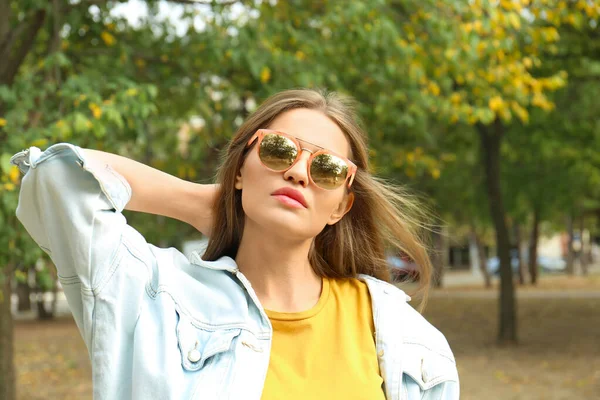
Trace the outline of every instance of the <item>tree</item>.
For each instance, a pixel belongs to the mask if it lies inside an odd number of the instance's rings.
[[[19,261],[31,266],[41,254],[15,218],[19,172],[9,164],[10,155],[29,146],[45,147],[49,143],[64,141],[121,153],[158,165],[162,162],[168,171],[191,177],[195,172],[186,161],[169,164],[178,157],[170,151],[177,139],[163,133],[178,129],[182,118],[200,102],[189,100],[199,95],[193,90],[183,90],[176,84],[191,78],[184,69],[195,62],[189,50],[184,61],[174,61],[182,50],[177,41],[170,40],[171,26],[167,23],[162,25],[163,32],[158,36],[152,29],[158,23],[148,24],[136,29],[123,19],[111,16],[110,12],[119,2],[84,0],[76,2],[57,0],[50,1],[34,0],[25,2],[0,0],[0,97],[0,285],[0,398],[11,400],[15,398],[14,373],[12,350],[12,323],[10,311],[10,285],[12,274]],[[169,117],[154,120],[151,129],[149,122],[157,113],[158,107],[164,107]],[[158,90],[170,93],[158,102]],[[161,140],[154,140],[152,133],[162,132]],[[157,2],[148,1],[149,7],[156,8]],[[197,69],[190,69],[189,74],[199,73]],[[173,238],[175,229],[167,232]]]

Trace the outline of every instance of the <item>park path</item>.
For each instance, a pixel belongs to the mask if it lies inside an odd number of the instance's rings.
[[[590,298],[600,298],[600,290],[527,290],[523,291],[517,290],[516,295],[517,298],[541,299],[557,299]],[[429,296],[440,298],[446,297],[451,298],[471,298],[494,299],[498,298],[499,294],[496,289],[485,290],[475,290],[471,289],[467,290],[447,290],[441,289],[431,291]]]

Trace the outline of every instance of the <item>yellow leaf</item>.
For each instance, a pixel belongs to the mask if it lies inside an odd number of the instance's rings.
[[[181,164],[178,168],[178,170],[177,174],[179,178],[184,179],[186,178],[186,167],[182,165]]]
[[[296,59],[300,60],[301,61],[305,59],[306,57],[305,53],[300,50],[298,50],[295,54]]]
[[[9,172],[8,177],[11,183],[12,182],[14,184],[18,183],[19,177],[19,171],[18,167],[14,166],[12,166]]]
[[[430,82],[428,85],[428,89],[430,93],[431,93],[435,96],[439,96],[440,92],[440,87],[434,82]]]
[[[504,121],[508,122],[512,119],[512,115],[509,110],[508,108],[502,108],[499,112],[500,116]]]
[[[4,189],[8,191],[12,191],[15,190],[16,187],[15,184],[11,183],[5,183],[3,186]]]
[[[138,94],[138,90],[135,88],[129,88],[125,93],[127,96],[132,97],[136,96]]]
[[[511,107],[513,111],[517,116],[523,123],[528,123],[529,121],[529,116],[528,111],[516,102],[513,101],[511,104]]]
[[[7,120],[3,118],[0,118],[0,127],[2,127],[6,126],[7,122]]]
[[[559,37],[559,35],[558,30],[554,27],[547,27],[542,29],[542,34],[547,42],[553,42],[558,41]]]
[[[486,46],[484,42],[479,42],[477,45],[476,49],[479,55],[482,55],[484,52],[486,48]]]
[[[460,94],[455,92],[450,97],[451,102],[456,105],[460,103],[461,99],[461,95]]]
[[[115,37],[110,33],[106,31],[103,31],[101,34],[101,38],[106,45],[109,46],[109,47],[114,45],[116,41]]]
[[[197,175],[196,171],[193,167],[189,166],[187,170],[187,175],[190,180],[192,180],[196,179]]]
[[[436,180],[439,179],[439,178],[441,174],[440,170],[438,168],[434,168],[431,172],[431,176]]]
[[[31,144],[31,146],[38,147],[44,147],[47,145],[48,141],[48,139],[42,138],[40,139],[34,140]]]
[[[489,108],[493,111],[496,112],[503,108],[504,106],[504,102],[501,97],[497,96],[491,97],[488,103]]]
[[[508,16],[508,18],[513,28],[518,29],[516,30],[520,29],[521,25],[519,16],[515,13],[510,13]]]
[[[97,119],[100,119],[102,115],[102,110],[98,105],[94,103],[90,103],[89,105],[89,109],[92,111],[92,115]]]
[[[271,72],[269,68],[266,66],[264,66],[261,71],[260,75],[260,79],[262,83],[266,83],[270,80],[271,76]]]

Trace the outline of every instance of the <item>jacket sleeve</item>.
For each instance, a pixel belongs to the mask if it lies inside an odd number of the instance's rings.
[[[22,181],[16,215],[33,239],[51,258],[57,268],[59,276],[63,281],[79,281],[84,288],[94,291],[100,287],[107,278],[127,224],[121,212],[131,197],[131,189],[126,180],[107,166],[95,165],[90,161],[86,160],[80,148],[69,144],[55,144],[43,152],[34,147],[14,155],[11,160],[25,175]]]
[[[107,331],[117,329],[125,333],[132,332],[143,308],[143,301],[153,275],[156,259],[145,239],[129,225],[121,212],[131,197],[131,189],[125,179],[106,165],[95,165],[91,159],[87,160],[81,148],[68,144],[55,144],[43,152],[34,147],[14,155],[11,160],[25,175],[22,179],[16,215],[37,244],[50,256],[58,271],[58,277],[73,316],[91,355],[94,337],[102,337]]]

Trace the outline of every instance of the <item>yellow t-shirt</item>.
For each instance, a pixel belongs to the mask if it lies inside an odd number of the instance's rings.
[[[266,311],[273,327],[273,339],[269,366],[261,400],[287,400],[340,399],[349,400],[356,399],[381,400],[386,399],[382,388],[383,380],[380,376],[374,336],[374,327],[369,290],[365,283],[356,279],[333,280],[324,278],[320,299],[312,309],[296,313],[285,313]]]

